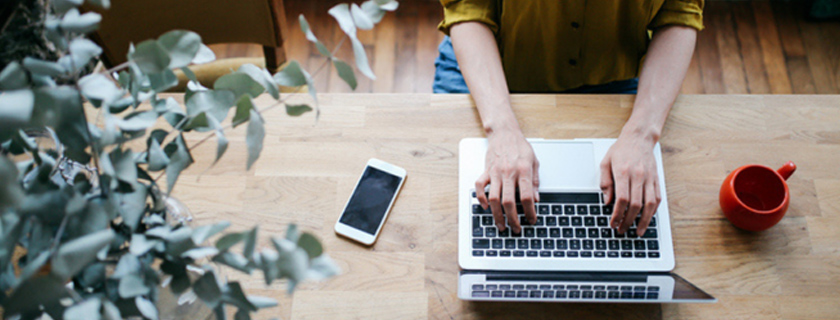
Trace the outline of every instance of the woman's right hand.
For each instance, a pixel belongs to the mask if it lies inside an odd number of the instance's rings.
[[[531,146],[518,128],[509,130],[488,132],[488,147],[486,157],[485,171],[476,182],[476,195],[483,209],[490,207],[499,231],[505,231],[505,215],[513,233],[521,233],[521,228],[519,219],[516,209],[516,200],[517,188],[525,216],[530,224],[536,223],[536,217],[535,202],[539,201],[538,187],[539,183],[539,163]],[[488,184],[490,185],[488,194],[482,192]]]

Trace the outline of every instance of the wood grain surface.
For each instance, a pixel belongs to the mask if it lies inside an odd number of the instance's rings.
[[[275,297],[281,305],[259,312],[257,319],[516,319],[597,318],[632,319],[836,319],[840,313],[840,142],[840,95],[685,95],[678,97],[661,138],[677,265],[674,271],[718,298],[720,303],[708,305],[509,303],[470,303],[457,299],[457,209],[458,143],[462,138],[483,136],[478,116],[470,96],[418,94],[321,94],[322,114],[317,123],[312,113],[292,119],[279,110],[266,111],[267,133],[263,154],[252,170],[245,172],[244,127],[229,131],[230,147],[225,158],[205,173],[216,152],[213,139],[193,150],[197,163],[184,173],[174,193],[191,208],[198,224],[229,220],[234,231],[260,225],[260,246],[268,246],[269,235],[282,235],[288,223],[296,223],[304,230],[316,234],[344,272],[329,281],[302,284],[292,297],[286,294],[284,282],[267,287],[260,276],[246,277],[234,271],[224,273],[232,280],[241,280],[248,293]],[[514,95],[511,101],[526,136],[554,139],[615,137],[632,110],[633,95]],[[724,218],[717,201],[720,183],[731,170],[752,162],[777,167],[790,159],[800,167],[790,179],[791,203],[787,216],[774,228],[758,233],[739,231]],[[367,160],[372,156],[407,168],[407,180],[376,245],[363,247],[334,234],[333,226]],[[270,97],[256,99],[259,106],[273,104]],[[203,135],[189,135],[188,142],[193,144]]]

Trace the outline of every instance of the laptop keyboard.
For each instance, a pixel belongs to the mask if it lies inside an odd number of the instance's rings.
[[[478,298],[525,299],[535,299],[558,300],[571,299],[594,300],[640,300],[649,299],[654,300],[659,298],[659,286],[634,286],[609,284],[575,285],[561,285],[514,283],[499,283],[497,284],[473,284],[471,288],[471,297]]]
[[[619,234],[608,225],[612,213],[612,205],[606,206],[602,204],[601,193],[540,193],[541,202],[536,204],[537,222],[531,226],[524,216],[522,205],[518,203],[517,210],[522,229],[519,234],[513,233],[509,227],[500,232],[495,225],[490,208],[485,210],[478,203],[474,191],[472,195],[471,237],[472,257],[507,257],[527,259],[555,259],[559,258],[584,259],[660,259],[657,218],[655,213],[645,234],[638,236],[636,227],[640,218],[636,219],[629,230],[623,234]]]

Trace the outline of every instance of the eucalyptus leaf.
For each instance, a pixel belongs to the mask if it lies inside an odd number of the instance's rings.
[[[341,270],[331,258],[327,254],[323,254],[310,260],[310,264],[308,269],[306,278],[315,280],[319,280],[324,279],[335,276],[339,274]]]
[[[374,23],[369,15],[365,12],[355,3],[353,3],[350,10],[352,17],[356,27],[363,30],[370,30],[374,28]]]
[[[158,311],[154,304],[150,301],[144,297],[139,296],[135,298],[135,303],[137,308],[143,316],[149,319],[154,320],[158,320]]]
[[[394,0],[375,0],[379,5],[381,9],[388,11],[394,11],[398,9],[399,5],[398,1]]]
[[[149,146],[147,156],[148,154],[148,170],[154,172],[162,170],[169,164],[169,158],[164,152],[157,140],[152,139],[151,145]]]
[[[182,135],[179,135],[175,140],[168,144],[165,150],[170,159],[170,162],[166,169],[167,185],[167,192],[170,194],[181,172],[194,162],[192,157],[190,154]]]
[[[344,62],[338,59],[334,59],[333,63],[339,76],[343,81],[349,85],[351,89],[355,90],[357,86],[357,81],[354,73],[351,67]]]
[[[162,241],[157,239],[148,239],[145,235],[141,234],[132,234],[130,243],[129,252],[134,255],[142,255],[144,254],[156,246],[162,243]]]
[[[319,241],[312,234],[308,233],[303,233],[298,240],[297,245],[305,250],[308,255],[310,259],[320,256],[323,252],[323,248]]]
[[[28,82],[26,74],[23,68],[18,62],[12,60],[0,73],[0,90],[13,90],[20,89],[24,88],[28,86]]]
[[[94,233],[69,241],[60,246],[51,262],[51,272],[60,278],[65,279],[69,279],[82,269],[89,263],[95,259],[98,251],[109,245],[114,236],[114,232],[109,229]]]
[[[227,221],[222,221],[212,225],[207,225],[198,227],[193,230],[192,236],[192,241],[196,244],[203,244],[206,240],[224,230],[232,224]]]
[[[129,54],[128,58],[136,64],[143,73],[150,74],[160,73],[167,69],[171,60],[168,53],[164,47],[154,40],[147,40],[140,43],[136,46],[135,51]]]
[[[264,277],[266,285],[269,285],[276,279],[280,276],[280,271],[277,263],[279,256],[277,252],[272,250],[265,249],[260,252],[260,264],[258,265],[263,272]]]
[[[245,239],[245,233],[231,233],[225,235],[218,239],[215,245],[217,249],[221,251],[225,251],[237,244]]]
[[[90,298],[81,302],[71,306],[65,310],[63,316],[65,320],[96,320],[101,319],[100,309],[102,304],[101,298],[93,297],[95,298]]]
[[[169,65],[169,69],[186,67],[195,57],[201,46],[201,37],[197,34],[193,32],[184,30],[172,30],[160,36],[157,41],[168,52],[171,59]]]
[[[197,83],[198,82],[197,78],[195,74],[190,68],[186,67],[181,67],[180,70],[184,73],[188,80],[192,81]]]
[[[79,70],[84,66],[92,59],[98,56],[102,53],[102,49],[91,40],[84,38],[76,38],[69,42],[69,48],[70,56],[68,58],[62,65],[66,70]],[[59,59],[59,63],[63,62]]]
[[[216,133],[217,141],[217,149],[216,156],[212,164],[213,165],[214,165],[219,161],[226,151],[229,143],[222,130],[216,130],[215,133]]]
[[[149,293],[150,289],[144,282],[143,278],[136,274],[130,274],[120,278],[119,283],[118,290],[120,297],[124,299],[145,295]]]
[[[244,73],[250,76],[254,80],[262,85],[269,94],[275,99],[279,99],[279,90],[278,85],[275,81],[273,77],[269,74],[267,70],[260,68],[252,64],[243,64],[238,70],[238,72]]]
[[[6,208],[16,206],[20,200],[24,198],[24,193],[20,184],[16,183],[0,183],[0,213]],[[2,156],[0,159],[0,181],[8,182],[17,180],[18,174],[18,170],[14,163],[6,156]],[[0,230],[1,232],[0,243],[7,238],[6,231],[11,229],[11,227],[6,226],[6,228]],[[18,239],[14,239],[11,241],[15,241]],[[1,245],[0,250],[3,250]],[[1,262],[4,259],[0,259]]]
[[[321,41],[319,41],[310,28],[309,23],[301,13],[299,16],[299,23],[303,32],[308,40],[316,45],[316,47],[320,54],[326,57],[332,57],[332,54]]]
[[[150,82],[151,88],[154,92],[163,92],[171,88],[175,87],[178,83],[177,77],[172,70],[166,69],[159,73],[148,74],[148,78]]]
[[[84,34],[98,29],[100,22],[102,18],[101,15],[95,12],[88,12],[80,15],[78,9],[72,7],[63,17],[59,25],[61,29],[66,31],[80,34]]]
[[[202,112],[190,118],[187,122],[182,128],[183,131],[189,131],[199,129],[211,129],[210,121],[208,119],[207,112]]]
[[[376,2],[372,0],[364,1],[361,6],[361,10],[364,11],[373,23],[379,23],[384,16],[385,12]]]
[[[35,96],[32,90],[28,89],[20,89],[11,91],[0,91],[0,127],[7,128],[13,128],[25,125],[31,119],[35,104]]]
[[[258,230],[258,226],[256,226],[246,233],[244,246],[243,250],[243,254],[247,259],[251,259],[254,255],[255,248],[256,244]]]
[[[285,105],[286,113],[290,116],[299,116],[307,112],[312,111],[312,108],[309,106],[304,104],[298,105],[293,105],[287,104]]]
[[[56,12],[57,13],[64,13],[71,9],[75,8],[83,4],[83,0],[53,0],[52,5]]]
[[[103,300],[102,309],[102,320],[120,320],[123,318],[119,309],[111,301],[107,300]],[[106,2],[109,0],[100,0]]]
[[[156,123],[158,116],[157,112],[153,111],[146,111],[142,112],[137,112],[127,115],[124,119],[120,119],[116,122],[118,127],[123,130],[128,131],[135,131],[144,130],[152,126]]]
[[[293,60],[286,64],[286,66],[277,73],[274,76],[275,81],[279,84],[283,86],[294,87],[305,85],[307,84],[307,80],[303,70],[298,62]]]
[[[135,180],[130,184],[134,190],[129,193],[119,193],[119,213],[126,225],[130,227],[132,231],[137,229],[144,213],[145,213],[146,198],[148,193],[147,188],[140,183]],[[133,172],[136,177],[136,165]]]
[[[220,263],[240,271],[244,273],[250,274],[251,270],[248,259],[241,255],[233,252],[225,251],[213,257],[214,262]]]
[[[109,9],[110,7],[110,0],[85,0],[89,3],[97,6],[104,9]]]
[[[173,277],[170,284],[171,288],[174,293],[179,294],[185,292],[192,284],[189,277],[185,274],[181,275],[173,275]]]
[[[243,123],[247,122],[250,118],[250,111],[256,109],[250,97],[242,95],[237,101],[235,113],[232,122],[233,128]]]
[[[124,92],[119,88],[110,80],[100,73],[94,73],[84,77],[79,80],[79,86],[83,95],[90,100],[98,100],[107,105],[123,96]]]
[[[348,35],[351,39],[356,38],[356,28],[351,14],[349,5],[346,3],[340,3],[328,10],[328,14],[329,14],[335,18],[343,32]]]
[[[192,61],[193,64],[202,64],[214,61],[216,58],[214,52],[210,48],[203,44],[201,44],[199,49]]]
[[[64,67],[59,64],[55,62],[38,59],[30,57],[25,57],[23,60],[23,66],[28,70],[33,73],[45,75],[52,77],[56,77],[68,71]]]
[[[275,299],[268,297],[250,295],[247,298],[251,304],[260,309],[276,307],[278,303]]]
[[[239,97],[246,94],[250,95],[252,97],[257,97],[265,91],[263,85],[256,81],[249,75],[243,72],[234,72],[222,76],[214,82],[214,90],[228,90],[233,92],[235,97]]]
[[[117,279],[132,275],[140,274],[142,266],[140,261],[136,255],[132,254],[124,254],[119,260],[117,264],[111,277]],[[135,240],[133,236],[131,241]]]
[[[295,244],[299,241],[300,233],[299,229],[296,224],[291,224],[289,225],[288,225],[285,238]]]
[[[190,258],[194,260],[198,260],[206,257],[215,255],[219,253],[219,250],[213,247],[200,247],[198,248],[191,249],[184,252],[180,255],[183,258]]]
[[[227,117],[230,109],[234,104],[235,100],[235,96],[232,91],[224,90],[209,90],[205,91],[195,92],[186,102],[187,116],[194,116],[201,112],[206,111],[209,115],[213,117],[220,123]]]
[[[88,134],[87,122],[82,111],[81,98],[78,91],[71,87],[67,86],[62,86],[54,88],[40,88],[35,90],[35,103],[43,113],[37,115],[33,113],[33,117],[37,116],[43,118],[39,120],[33,119],[33,122],[38,121],[42,121],[49,122],[55,130],[60,141],[65,147],[65,155],[72,160],[87,164],[90,160],[90,155],[84,150],[89,146],[90,138]]]
[[[215,273],[211,271],[206,273],[197,279],[193,285],[193,290],[197,296],[209,306],[214,309],[219,303],[222,296],[222,292],[215,277]]]
[[[355,58],[356,66],[361,73],[366,76],[372,80],[377,80],[372,70],[369,65],[364,47],[362,43],[355,37],[351,37],[350,40],[351,40]]]
[[[251,303],[246,296],[243,291],[239,282],[229,282],[225,291],[222,296],[222,301],[234,305],[241,310],[247,310],[251,312],[255,312],[259,309]]]
[[[234,315],[234,320],[251,320],[250,314],[248,310],[244,309],[238,309],[236,313]]]
[[[265,137],[265,131],[262,117],[254,110],[250,110],[250,118],[246,133],[246,142],[248,153],[248,158],[246,168],[246,170],[250,170],[251,167],[256,161],[258,159],[263,147],[263,141]]]

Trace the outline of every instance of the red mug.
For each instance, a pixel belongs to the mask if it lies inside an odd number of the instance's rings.
[[[790,198],[789,190],[786,180],[796,171],[796,165],[790,161],[777,170],[761,165],[747,165],[739,168],[730,173],[724,181],[720,191],[719,201],[724,214],[730,222],[739,228],[750,231],[763,231],[777,224],[782,218],[788,209]]]

